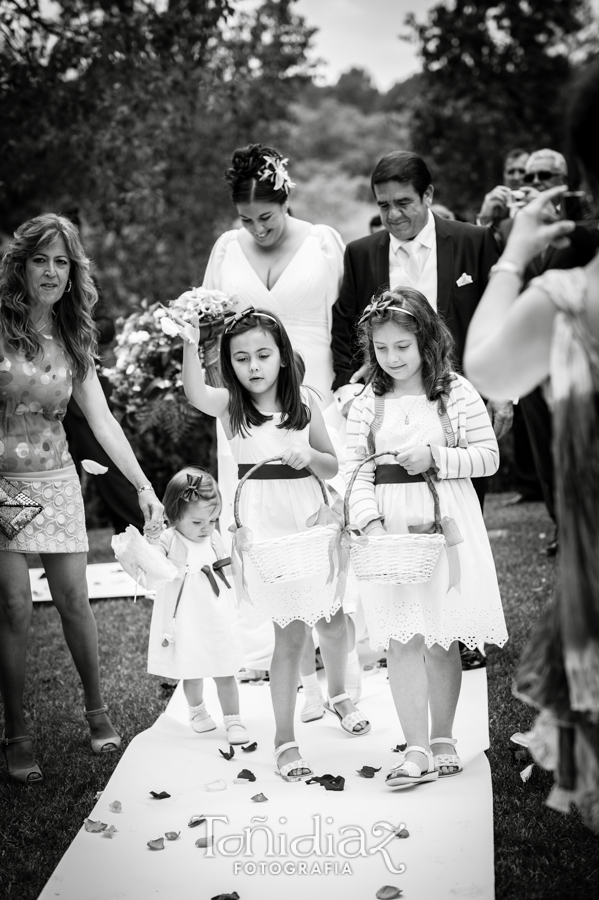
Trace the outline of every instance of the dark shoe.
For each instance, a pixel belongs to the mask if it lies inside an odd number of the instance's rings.
[[[486,659],[485,657],[478,648],[471,650],[460,642],[460,652],[462,671],[466,671],[478,669],[486,667]]]

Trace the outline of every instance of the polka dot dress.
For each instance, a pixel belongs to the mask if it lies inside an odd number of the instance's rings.
[[[9,541],[0,534],[0,549],[24,552],[80,552],[88,549],[80,485],[68,447],[62,422],[72,390],[72,369],[59,343],[49,336],[43,336],[43,358],[32,361],[0,344],[0,473],[43,507],[42,512],[13,539]]]

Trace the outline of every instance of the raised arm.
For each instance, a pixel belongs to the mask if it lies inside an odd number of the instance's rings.
[[[229,402],[229,392],[224,388],[216,388],[206,384],[204,371],[200,362],[198,351],[200,332],[197,317],[190,324],[178,319],[174,319],[180,327],[183,340],[183,371],[182,375],[185,394],[191,404],[204,413],[221,419],[227,415]]]
[[[564,221],[546,223],[544,209],[566,189],[563,185],[546,191],[532,201],[517,214],[506,246],[472,319],[467,336],[464,363],[468,377],[482,394],[495,400],[527,394],[547,376],[549,368],[549,352],[554,315],[554,308],[544,292],[534,287],[520,294],[523,274],[528,263],[551,243],[555,246],[563,245],[564,237],[575,228],[574,222]]]

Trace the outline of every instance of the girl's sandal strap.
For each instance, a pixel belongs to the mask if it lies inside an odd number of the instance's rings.
[[[442,743],[445,744],[449,744],[455,747],[457,743],[457,739],[444,737],[438,737],[430,740],[430,745]]]
[[[340,694],[333,697],[329,697],[329,701],[330,705],[334,707],[338,703],[345,701],[350,701],[351,699],[348,694],[345,692]]]
[[[295,741],[291,741],[293,742],[288,742],[281,745],[274,750],[273,756],[276,758],[282,753],[287,750],[292,748],[299,749],[298,743]]]
[[[104,714],[108,712],[108,707],[104,706],[100,708],[95,710],[84,710],[84,716],[87,718],[97,715]]]
[[[278,768],[278,772],[284,779],[289,778],[296,778],[299,780],[312,777],[314,773],[305,759],[297,759]],[[303,768],[309,771],[294,776],[289,774],[295,770],[301,771]]]

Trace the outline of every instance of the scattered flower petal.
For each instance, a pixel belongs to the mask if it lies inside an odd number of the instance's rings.
[[[241,748],[244,752],[252,752],[256,750],[258,745],[257,742],[253,742],[253,743],[246,745]]]
[[[195,841],[195,846],[199,848],[206,848],[212,845],[214,839],[212,835],[207,837],[202,837]]]
[[[534,764],[530,764],[530,765],[520,772],[520,777],[525,784],[530,778],[533,772]]]
[[[230,746],[230,747],[229,751],[223,751],[223,750],[219,748],[219,752],[223,758],[229,760],[233,758],[235,754],[234,746]]]
[[[118,833],[118,831],[115,827],[111,825],[102,832],[103,836],[111,839],[115,833]]]
[[[148,841],[147,846],[152,850],[164,850],[164,837],[160,837],[157,839]]]
[[[173,841],[177,839],[180,835],[181,832],[167,831],[169,832],[165,832],[165,836],[169,841]]]
[[[402,890],[394,886],[386,885],[381,888],[377,891],[376,896],[377,900],[395,900],[401,896]]]
[[[252,801],[257,802],[265,802],[269,799],[262,793],[258,793],[260,794],[254,795],[251,799]]]
[[[324,787],[326,791],[343,791],[344,789],[345,779],[341,776],[333,776],[329,774],[320,777],[315,776],[305,781],[305,784],[309,785],[317,783]]]
[[[237,779],[253,782],[256,781],[256,777],[249,769],[244,769],[238,774]]]
[[[160,800],[170,798],[171,795],[164,791],[159,792],[159,793],[152,791],[150,791],[151,796],[155,799]]]
[[[84,822],[84,827],[87,832],[96,833],[104,831],[107,827],[107,824],[100,821],[95,821],[88,818]]]
[[[227,786],[225,780],[217,780],[209,783],[204,784],[205,790],[212,792],[225,790]]]
[[[108,467],[101,464],[93,460],[87,459],[81,460],[81,465],[84,470],[90,474],[96,475],[100,475],[104,474],[108,471]]]
[[[246,778],[240,778],[238,777],[233,779],[233,783],[236,784],[245,784],[250,783],[250,780]]]
[[[374,776],[377,772],[381,771],[381,767],[377,768],[372,767],[365,764],[360,770],[356,770],[358,774],[365,778],[370,778],[368,779],[374,778]]]
[[[192,828],[197,826],[201,824],[201,823],[205,821],[205,816],[201,815],[195,815],[190,818],[188,823],[188,827]]]
[[[109,810],[114,813],[121,813],[122,811],[122,805],[120,801],[116,800],[109,804]]]
[[[239,900],[239,896],[237,892],[233,891],[232,893],[228,893],[220,894],[210,899],[212,900]]]
[[[392,748],[392,752],[394,752],[401,753],[405,751],[407,747],[407,743],[402,743],[404,744],[397,744],[396,747]]]
[[[409,831],[405,828],[401,828],[394,833],[397,838],[404,839],[409,837]]]

